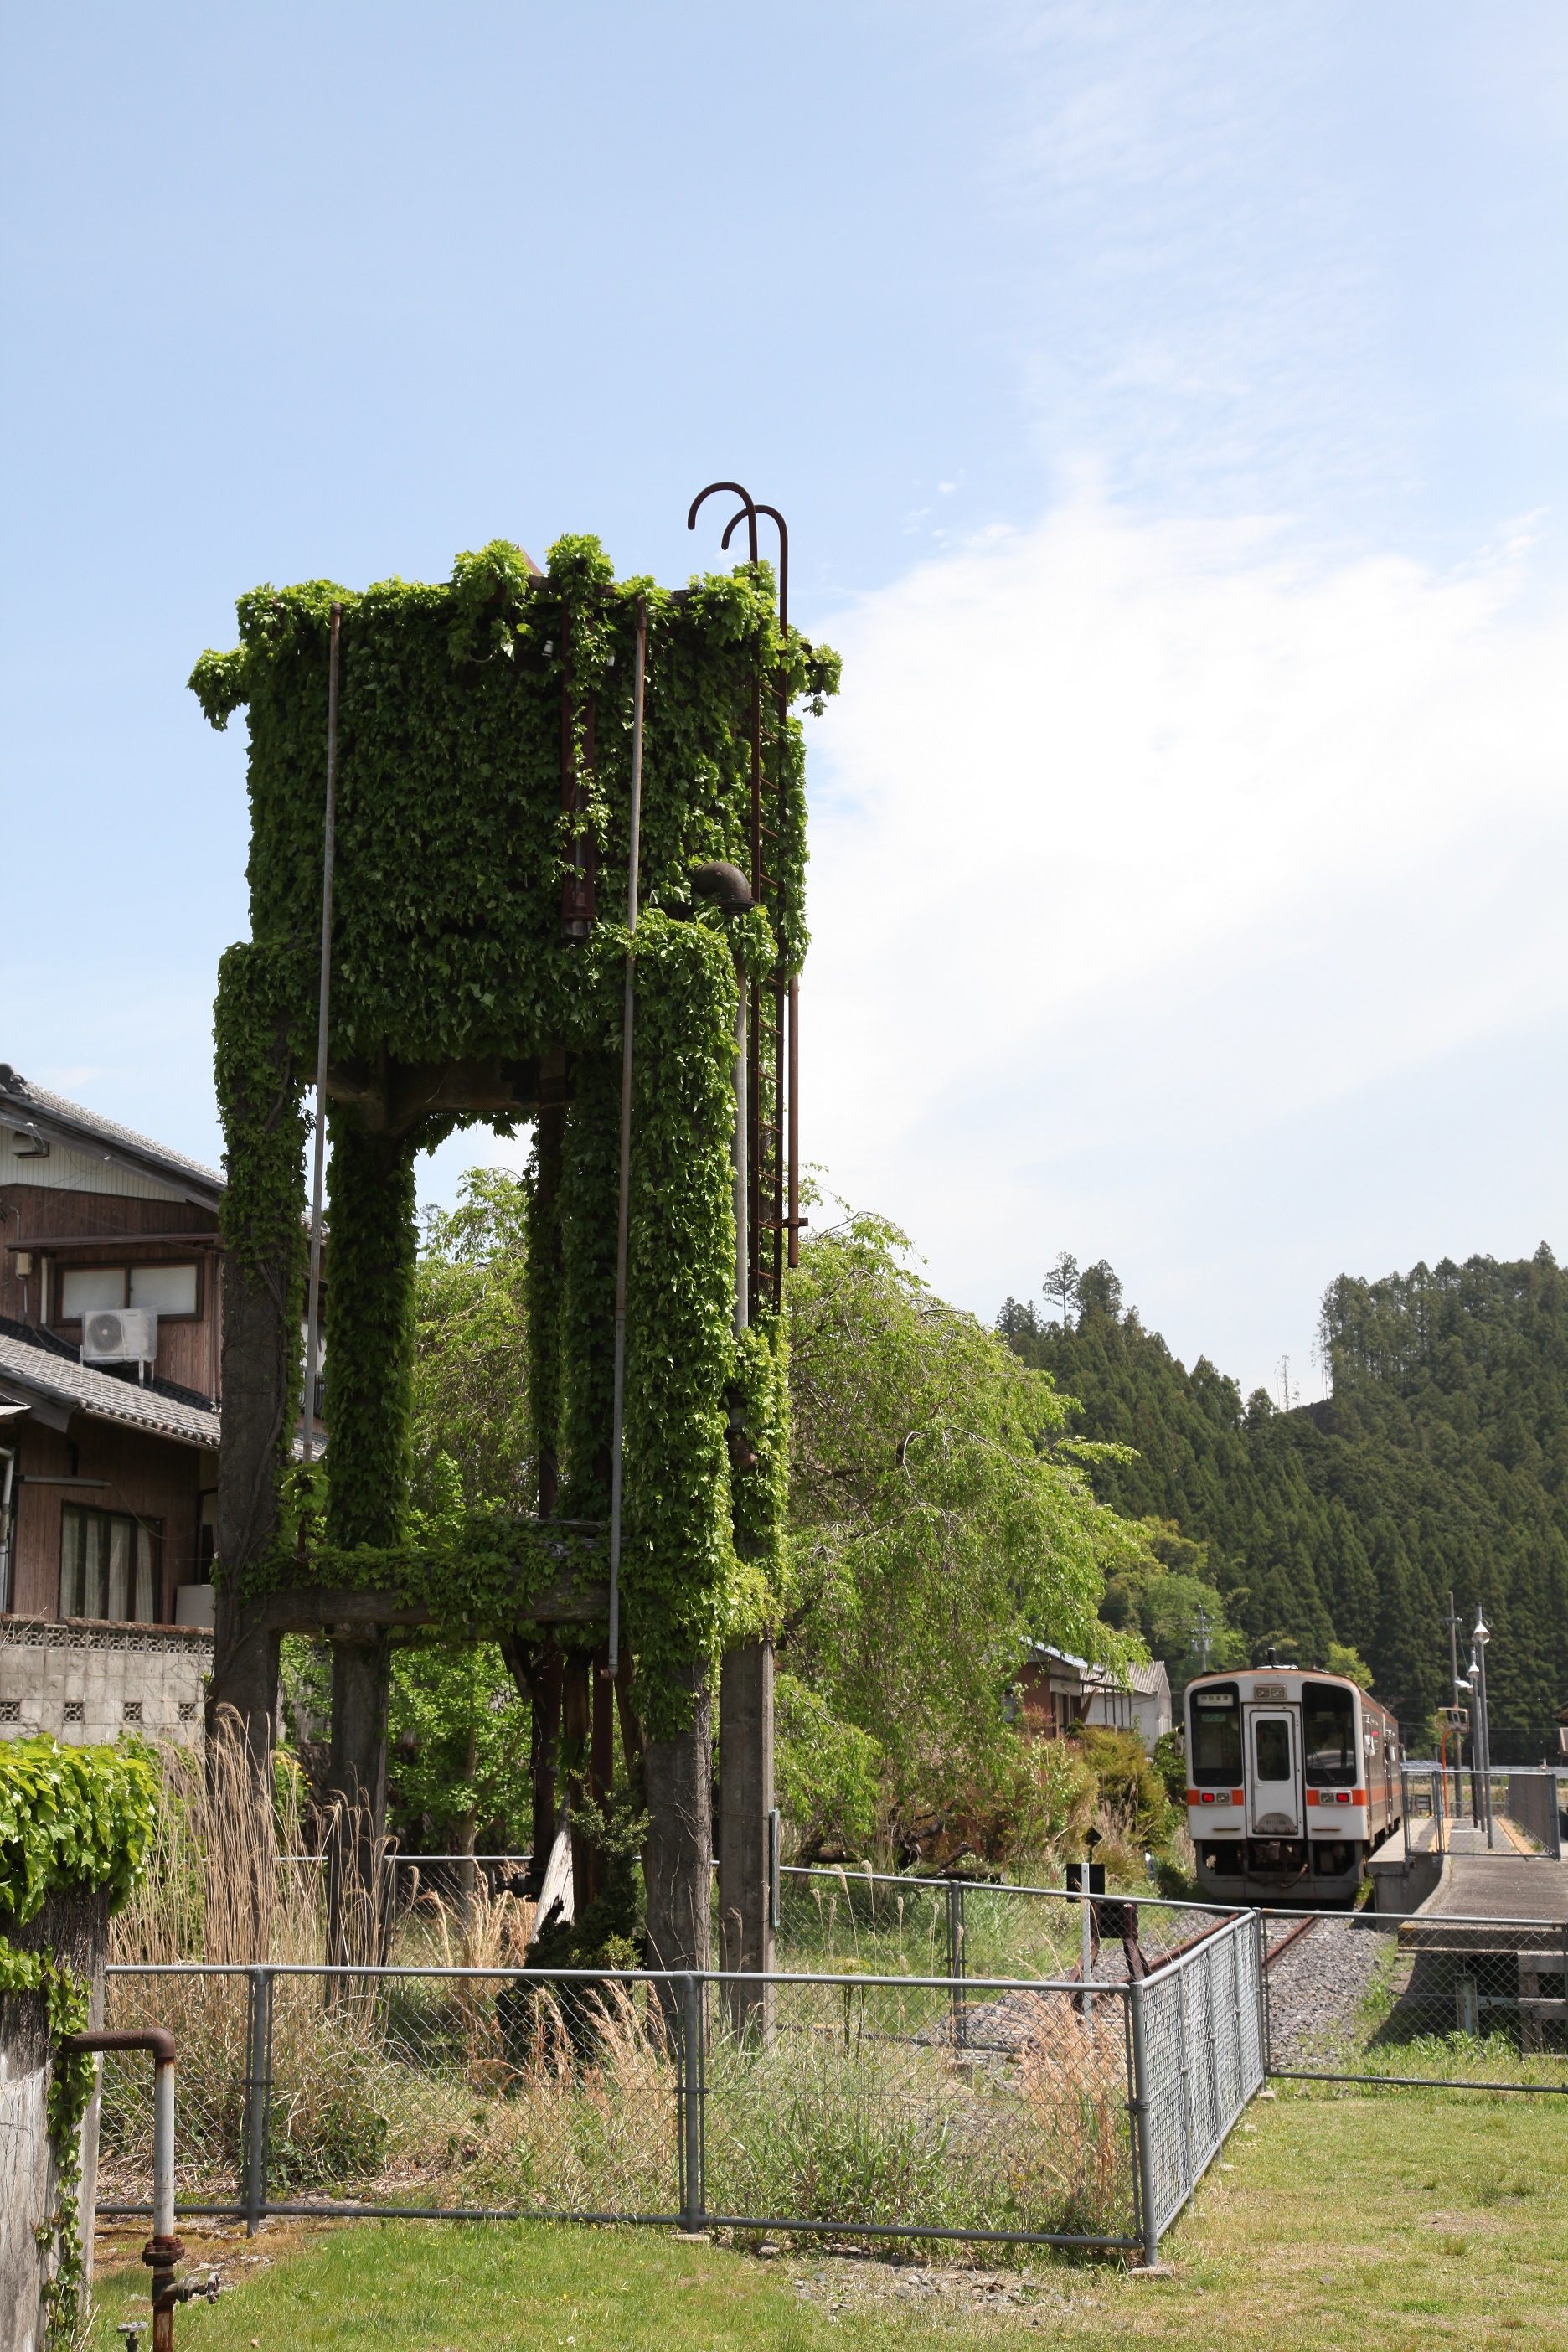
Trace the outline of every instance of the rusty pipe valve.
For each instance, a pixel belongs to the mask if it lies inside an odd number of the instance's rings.
[[[145,2050],[154,2056],[153,2183],[153,2235],[143,2252],[143,2262],[152,2270],[153,2352],[173,2352],[174,2306],[196,2294],[216,2294],[216,2287],[179,2287],[174,2273],[185,2252],[174,2233],[174,2070],[176,2052],[174,2035],[161,2027],[132,2031],[92,2032],[66,2036],[62,2046],[75,2053],[94,2054],[104,2052]]]

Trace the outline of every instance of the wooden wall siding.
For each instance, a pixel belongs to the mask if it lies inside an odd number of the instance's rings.
[[[16,1423],[22,1477],[72,1475],[110,1481],[104,1488],[23,1484],[19,1493],[14,1610],[17,1615],[58,1616],[62,1507],[69,1503],[163,1521],[162,1584],[158,1603],[160,1622],[173,1622],[176,1587],[194,1579],[201,1492],[216,1485],[217,1454],[77,1415],[73,1417],[70,1436],[39,1427],[31,1419]]]
[[[1054,1683],[1048,1672],[1031,1659],[1023,1668],[1016,1685],[1026,1730],[1036,1737],[1060,1738],[1071,1723],[1085,1719],[1090,1698],[1079,1687],[1068,1688],[1065,1683]]]
[[[16,1321],[37,1320],[38,1285],[37,1247],[34,1272],[26,1287],[15,1270],[16,1236],[110,1234],[124,1238],[124,1263],[179,1262],[184,1255],[178,1242],[136,1243],[137,1234],[213,1236],[217,1229],[216,1214],[163,1193],[110,1200],[79,1192],[43,1189],[29,1182],[0,1184],[0,1226],[5,1245],[0,1252],[0,1315]],[[156,1373],[216,1401],[221,1357],[221,1305],[216,1250],[205,1245],[188,1253],[201,1267],[197,1318],[161,1320]],[[69,1250],[49,1257],[51,1308],[58,1308],[60,1268],[102,1262],[119,1256],[119,1239],[102,1251]],[[49,1328],[68,1345],[79,1345],[80,1322],[64,1323],[52,1311]]]

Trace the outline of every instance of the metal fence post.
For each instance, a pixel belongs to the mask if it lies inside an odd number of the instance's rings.
[[[1205,1963],[1205,1995],[1207,2023],[1208,2068],[1211,2106],[1215,2133],[1220,2141],[1224,2137],[1219,2076],[1217,1993],[1215,1943],[1211,1939],[1206,1951],[1199,1953]]]
[[[696,2234],[702,2229],[704,2202],[703,2165],[703,2100],[702,2033],[700,1988],[697,1977],[689,1974],[682,1978],[683,2028],[681,2080],[683,2109],[683,2224],[688,2233]]]
[[[767,1819],[769,1926],[776,1935],[782,1925],[782,1896],[781,1875],[782,1844],[782,1816],[777,1807],[770,1810]]]
[[[1190,2202],[1195,2196],[1194,2132],[1192,2107],[1189,2033],[1186,1994],[1187,1972],[1185,1968],[1178,1968],[1175,1978],[1178,2004],[1178,2043],[1180,2053],[1181,2108],[1183,2158],[1182,2180],[1184,2201]]]
[[[1151,2267],[1158,2263],[1159,2220],[1155,2200],[1152,2139],[1152,2098],[1148,2053],[1144,1982],[1132,1979],[1126,1989],[1131,2009],[1132,2055],[1132,2109],[1138,2187],[1144,2263]]]
[[[1261,2068],[1265,2082],[1272,2073],[1271,2024],[1268,1964],[1268,1934],[1265,1915],[1261,1910],[1256,1912],[1258,1979],[1258,2007]]]
[[[963,2046],[966,2040],[966,2019],[962,1984],[965,1970],[965,1889],[963,1882],[950,1878],[946,1882],[949,1972],[952,1988],[950,1997],[952,2017],[952,2034],[955,2046]]]
[[[270,2081],[270,2062],[272,1971],[264,1966],[254,1966],[247,1971],[247,2070],[246,2105],[245,2206],[247,2235],[255,2236],[267,2210],[267,2146]]]

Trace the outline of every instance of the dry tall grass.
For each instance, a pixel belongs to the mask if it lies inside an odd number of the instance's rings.
[[[679,2067],[649,1988],[397,1975],[280,1975],[271,1979],[267,2111],[268,2195],[424,2204],[507,2204],[527,2212],[676,2212],[679,2199]],[[707,2063],[709,2201],[718,2210],[797,2215],[804,2221],[929,2221],[931,2226],[1113,2230],[1127,2210],[1128,2173],[1119,2007],[1110,2000],[1082,2020],[1067,1996],[1041,1997],[1037,2024],[1010,2058],[983,2058],[954,2045],[944,1990],[872,1992],[837,1985],[779,1990],[780,2030],[770,2039],[730,2036],[716,2018]],[[223,1961],[235,1975],[117,1977],[110,1981],[110,2024],[168,2024],[179,2041],[178,2185],[184,2198],[237,2198],[245,2176],[251,1982],[243,1971],[258,1963],[320,1965],[325,1948],[325,1866],[304,1850],[294,1780],[281,1780],[276,1804],[256,1789],[237,1723],[222,1723],[205,1757],[166,1750],[157,1839],[145,1880],[114,1926],[113,1958],[133,1964]],[[879,1889],[853,1871],[810,1884],[816,1966],[939,1976],[946,1964],[946,1894],[935,1886]],[[525,1956],[534,1906],[479,1884],[466,1907],[419,1891],[397,1928],[403,1967],[513,1969]],[[144,2198],[151,2136],[150,2082],[141,2062],[110,2058],[103,2105],[103,2193]],[[1048,1912],[994,1888],[998,1942],[1040,1937]],[[363,1888],[355,1966],[374,1955],[375,1912]]]
[[[303,1853],[297,1782],[280,1777],[276,1804],[256,1780],[237,1717],[226,1708],[205,1751],[167,1746],[158,1750],[162,1786],[154,1841],[144,1876],[111,1925],[110,1960],[127,1963],[305,1961],[321,1958],[322,1942],[319,1859]]]
[[[416,1870],[412,1899],[401,1921],[395,1953],[400,1964],[447,1967],[486,1968],[522,1966],[533,1929],[538,1906],[532,1900],[507,1891],[492,1894],[482,1874],[477,1874],[473,1891],[454,1904],[437,1891],[420,1888]]]
[[[779,2031],[770,2046],[716,2035],[707,2068],[708,2204],[716,2211],[762,2214],[844,2227],[900,2222],[942,2228],[1122,2233],[1130,2223],[1131,2180],[1121,2004],[1112,1997],[1083,2019],[1067,1993],[1022,1996],[1027,2028],[1012,2047],[968,2044],[953,2036],[942,1991],[849,1987],[778,1989]]]

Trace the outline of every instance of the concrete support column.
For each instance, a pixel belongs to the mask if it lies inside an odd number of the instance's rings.
[[[529,1336],[531,1404],[537,1449],[538,1513],[541,1519],[552,1517],[557,1507],[559,1486],[558,1448],[561,1381],[562,1238],[560,1222],[566,1103],[564,1050],[557,1048],[542,1055],[534,1189],[529,1225]]]
[[[763,1975],[771,1973],[774,1963],[774,1939],[770,1913],[769,1815],[773,1804],[773,1651],[770,1641],[729,1651],[722,1661],[720,1696],[720,1826],[719,1889],[722,1967]],[[727,2012],[737,2033],[750,2029],[772,2033],[772,1990],[730,1983],[723,1988]]]
[[[591,1745],[588,1793],[593,1803],[607,1817],[614,1787],[615,1694],[607,1675],[607,1645],[601,1645],[593,1654],[591,1664]],[[593,1900],[603,1891],[605,1865],[603,1850],[595,1847],[589,1855],[587,1900]]]
[[[384,1956],[383,1860],[385,1836],[390,1646],[384,1634],[365,1640],[362,1633],[353,1639],[333,1640],[331,1741],[329,1777],[327,1958],[331,1963],[379,1962]]]
[[[269,1787],[279,1693],[279,1638],[256,1624],[260,1611],[243,1602],[226,1583],[215,1593],[214,1666],[204,1711],[209,1753],[214,1741],[228,1731],[244,1741],[258,1787],[264,1790]]]
[[[279,1640],[256,1627],[257,1610],[242,1601],[235,1587],[246,1569],[266,1555],[277,1539],[277,1479],[279,1443],[289,1380],[291,1349],[298,1349],[298,1332],[288,1314],[288,1266],[272,1269],[273,1280],[250,1284],[231,1254],[223,1260],[223,1392],[217,1497],[216,1550],[225,1573],[215,1597],[214,1668],[205,1713],[209,1741],[218,1731],[222,1711],[233,1709],[259,1786],[269,1790],[278,1685]]]
[[[693,1722],[673,1739],[648,1739],[644,1753],[644,1795],[650,1817],[644,1860],[650,1967],[660,1969],[706,1971],[711,1967],[711,1706],[700,1665],[692,1664],[679,1677],[694,1696]],[[679,1991],[674,2011],[669,2012],[671,2024],[679,2024]]]
[[[536,1654],[531,1677],[531,1769],[532,1784],[532,1856],[530,1871],[530,1891],[536,1896],[542,1887],[557,1831],[559,1813],[557,1778],[562,1714],[564,1663],[562,1652],[552,1643]]]
[[[579,1810],[586,1793],[591,1738],[591,1658],[585,1651],[574,1650],[566,1654],[563,1671],[562,1730],[563,1757],[567,1767],[574,1917],[580,1919],[593,1895],[594,1852],[582,1835],[578,1822]]]

